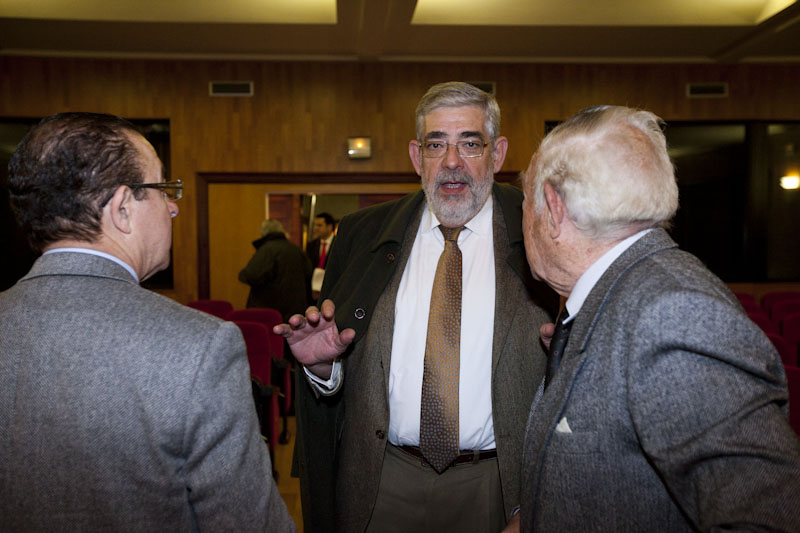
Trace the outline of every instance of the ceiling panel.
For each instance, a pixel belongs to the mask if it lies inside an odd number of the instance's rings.
[[[411,24],[452,25],[612,26],[705,26],[754,25],[794,3],[794,0],[664,0],[656,1],[628,0],[601,1],[597,0],[539,0],[535,1],[503,0],[419,0]]]
[[[159,22],[189,22],[315,24],[336,24],[336,0],[119,0],[4,0],[0,5],[0,16],[9,18],[98,21]]]
[[[54,56],[141,57],[378,61],[567,62],[683,62],[800,61],[800,4],[791,0],[540,0],[534,1],[505,0],[226,0],[1,0],[0,5],[0,54]]]

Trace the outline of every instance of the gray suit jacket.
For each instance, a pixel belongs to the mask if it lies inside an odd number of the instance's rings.
[[[298,432],[296,458],[300,469],[305,531],[339,530],[348,532],[365,530],[376,499],[389,424],[388,381],[397,288],[416,234],[425,200],[421,192],[344,217],[326,274],[321,298],[330,297],[336,305],[336,322],[340,329],[353,327],[357,335],[351,350],[344,358],[344,388],[334,397],[315,397],[304,379],[298,383]],[[503,495],[507,511],[518,504],[524,426],[535,391],[543,375],[545,358],[538,339],[539,326],[550,318],[535,302],[525,283],[532,282],[524,256],[521,228],[521,191],[510,186],[496,185],[493,190],[496,285],[495,318],[492,373],[492,411]],[[538,295],[550,303],[554,302],[549,291]]]
[[[787,422],[787,394],[782,362],[769,341],[747,317],[727,287],[690,254],[680,251],[663,230],[657,229],[640,239],[614,262],[596,284],[576,317],[562,362],[550,386],[533,406],[526,436],[522,504],[522,531],[706,531],[724,528],[796,531],[800,528],[800,443]]]
[[[235,326],[141,288],[124,268],[107,259],[81,253],[64,252],[41,256],[23,279],[0,296],[0,531],[52,531],[63,530],[108,531],[294,531],[294,527],[272,479],[268,451],[260,437],[251,394],[248,366],[241,334]]]

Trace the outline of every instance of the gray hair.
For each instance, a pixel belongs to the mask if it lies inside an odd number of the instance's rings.
[[[667,151],[666,140],[661,128],[663,121],[651,112],[619,106],[596,106],[578,112],[546,136],[532,160],[526,183],[527,192],[532,192],[536,212],[540,212],[544,205],[544,184],[549,183],[563,199],[570,218],[578,229],[590,238],[620,239],[647,227],[666,226],[678,209],[678,189],[672,164]]]
[[[267,234],[277,232],[284,233],[284,229],[281,222],[276,219],[267,219],[261,222],[261,232],[262,236],[266,236]]]
[[[418,140],[423,140],[425,125],[425,116],[436,109],[443,107],[475,106],[483,110],[486,118],[485,127],[490,140],[493,144],[499,135],[500,127],[500,110],[494,96],[470,84],[463,82],[452,81],[433,85],[420,100],[416,109],[416,135]]]
[[[9,161],[9,191],[12,208],[32,247],[41,251],[51,243],[67,239],[94,243],[102,234],[103,199],[107,202],[120,185],[140,183],[144,180],[139,149],[133,144],[132,137],[140,135],[133,124],[117,116],[80,112],[72,112],[53,115],[44,119],[23,138]],[[132,195],[138,200],[144,197],[144,190],[134,189]]]

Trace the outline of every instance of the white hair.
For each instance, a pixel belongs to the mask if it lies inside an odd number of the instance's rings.
[[[281,222],[276,219],[265,219],[261,224],[261,232],[262,236],[266,236],[267,234],[277,232],[284,233],[284,229]]]
[[[570,218],[578,229],[589,238],[620,239],[647,227],[665,226],[678,209],[678,190],[672,163],[667,152],[666,140],[661,129],[662,120],[651,112],[618,106],[599,106],[580,111],[546,136],[532,160],[527,186],[532,188],[535,209],[538,213],[544,206],[544,184],[549,183],[563,199]]]

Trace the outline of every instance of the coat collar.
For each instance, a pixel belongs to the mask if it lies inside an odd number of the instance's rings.
[[[392,210],[388,217],[383,221],[383,225],[372,244],[370,251],[375,252],[385,244],[390,243],[402,243],[405,234],[407,230],[414,218],[418,214],[425,199],[424,193],[422,190],[405,196],[399,200],[396,208]]]
[[[552,386],[557,390],[560,384],[570,384],[584,362],[583,356],[588,346],[595,328],[613,295],[616,287],[630,269],[646,258],[662,251],[678,246],[663,229],[655,229],[636,242],[616,259],[608,268],[589,293],[581,309],[575,317],[568,344],[557,375]]]
[[[257,249],[266,242],[273,240],[287,240],[285,234],[281,232],[272,232],[252,242],[252,245]]]
[[[582,339],[580,343],[579,352],[584,352],[590,340],[591,335],[617,284],[624,276],[624,274],[643,259],[661,251],[677,247],[676,243],[671,239],[665,230],[658,228],[645,235],[624,252],[611,264],[592,289],[586,299],[581,310],[586,312],[585,316],[580,317],[580,323],[576,323],[570,335],[575,339]],[[581,315],[580,311],[577,316]]]
[[[43,255],[37,259],[29,272],[19,282],[25,281],[44,276],[79,276],[98,277],[118,280],[138,285],[137,282],[125,268],[111,260],[99,256],[77,252],[59,252]]]
[[[415,193],[410,194],[398,200],[398,205],[386,219],[381,230],[376,237],[371,246],[371,251],[375,251],[387,243],[401,243],[407,228],[410,224],[425,200],[425,192],[421,190]],[[508,244],[510,248],[523,243],[523,237],[521,225],[521,206],[515,194],[507,187],[494,183],[492,187],[492,195],[495,202],[495,208],[499,207],[507,226]]]

